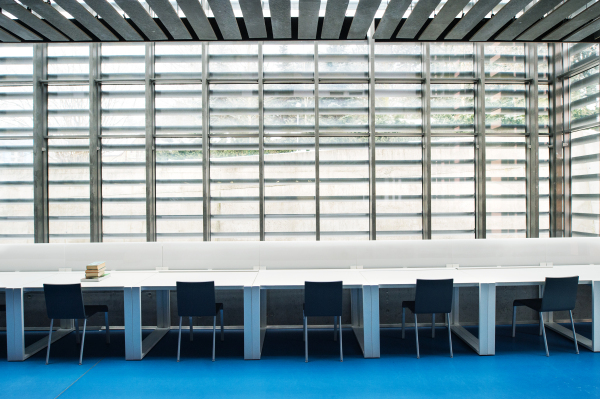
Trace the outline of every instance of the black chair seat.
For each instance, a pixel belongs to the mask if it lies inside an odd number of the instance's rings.
[[[6,311],[6,305],[0,305],[0,312],[5,311]]]
[[[407,308],[413,312],[414,314],[415,310],[415,301],[403,301],[402,304],[402,308]]]
[[[530,308],[539,312],[541,308],[542,304],[542,299],[540,298],[535,298],[531,299],[520,299],[516,300],[513,302],[513,306],[525,306]]]
[[[106,305],[85,305],[84,308],[86,317],[90,317],[97,313],[104,313],[109,311],[108,306]]]

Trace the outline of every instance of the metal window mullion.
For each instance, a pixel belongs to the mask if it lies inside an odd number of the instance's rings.
[[[47,44],[34,44],[33,69],[33,134],[34,142],[33,146],[34,208],[34,243],[47,243],[49,238],[48,213],[48,170],[47,133],[47,103],[48,99],[47,90],[47,85],[41,82],[47,79]]]
[[[375,71],[374,40],[373,36],[374,30],[374,26],[372,23],[369,33],[368,41],[369,49],[369,88],[368,92],[369,106],[368,114],[369,132],[369,240],[376,240],[376,153],[375,113]]]
[[[258,105],[259,111],[258,115],[259,131],[258,143],[259,147],[259,231],[260,241],[265,241],[265,198],[264,175],[264,94],[263,71],[263,43],[258,41]]]
[[[570,129],[571,131],[570,108],[570,87],[572,79],[569,77],[565,88],[563,88],[563,116],[562,133],[560,140],[557,144],[560,148],[563,160],[563,193],[564,199],[562,212],[564,237],[572,237],[572,193],[571,170]],[[561,52],[562,56],[561,59],[563,71],[569,65],[568,44],[562,43]],[[563,80],[563,85],[566,83]],[[565,147],[563,144],[567,144]]]
[[[319,164],[320,160],[319,153],[319,83],[318,54],[318,42],[314,41],[314,109],[315,141],[315,211],[316,241],[320,241],[320,181]]]
[[[528,134],[526,140],[526,163],[527,221],[527,237],[532,238],[539,238],[539,151],[538,92],[538,68],[537,47],[537,43],[528,43],[526,46],[526,70],[530,80],[526,94],[526,106],[527,130]]]
[[[90,242],[102,242],[102,193],[101,178],[102,174],[101,167],[101,92],[99,84],[96,80],[100,78],[101,68],[101,43],[91,43],[89,53],[89,141],[90,183]]]
[[[422,157],[422,221],[423,239],[432,239],[431,228],[432,224],[431,215],[431,206],[432,202],[431,191],[431,139],[430,86],[431,82],[430,71],[430,47],[429,43],[422,43],[422,72],[423,76],[422,89],[422,123],[423,133],[422,144],[423,148]]]
[[[564,236],[563,214],[564,194],[564,167],[562,149],[562,137],[564,128],[563,124],[564,116],[563,96],[564,88],[564,80],[557,77],[562,74],[562,47],[560,43],[550,43],[549,78],[549,113],[550,117],[549,121],[550,145],[549,157],[550,177],[550,237],[560,237]]]
[[[210,149],[209,128],[210,124],[209,119],[209,91],[208,82],[209,66],[208,61],[209,57],[208,50],[208,43],[202,43],[202,148],[202,158],[203,162],[202,167],[203,195],[203,241],[211,241],[211,218],[210,187]]]
[[[145,44],[145,157],[146,163],[145,167],[146,171],[146,237],[148,242],[152,242],[156,241],[156,160],[154,133],[155,127],[155,112],[154,83],[152,80],[154,77],[154,43],[150,42]]]
[[[475,46],[475,75],[478,80],[478,84],[476,84],[475,113],[476,126],[475,139],[475,215],[475,237],[478,239],[486,239],[486,205],[486,167],[485,114],[485,80],[484,45],[478,42]]]

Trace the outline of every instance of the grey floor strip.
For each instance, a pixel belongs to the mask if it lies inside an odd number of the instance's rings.
[[[90,368],[72,383],[61,392],[60,394],[55,397],[55,399],[59,397],[65,392],[78,381],[89,372],[98,364],[105,358],[102,358]]]

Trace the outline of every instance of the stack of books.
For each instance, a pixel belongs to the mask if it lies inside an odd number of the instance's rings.
[[[90,280],[91,279],[95,280],[100,279],[103,277],[107,276],[105,268],[105,262],[103,261],[97,261],[99,262],[94,262],[87,265],[86,268],[86,280]]]

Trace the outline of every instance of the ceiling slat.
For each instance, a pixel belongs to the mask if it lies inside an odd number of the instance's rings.
[[[117,41],[119,40],[114,34],[95,18],[90,14],[88,10],[75,0],[54,0],[58,5],[70,14],[98,38],[102,41]]]
[[[386,9],[377,27],[374,37],[376,39],[390,39],[398,26],[404,14],[411,3],[411,0],[390,0]]]
[[[419,0],[402,26],[396,37],[404,39],[414,39],[422,28],[432,13],[440,2],[440,0]]]
[[[320,5],[320,0],[299,0],[298,36],[299,39],[316,39],[316,35],[317,31]]]
[[[423,33],[420,35],[419,40],[436,40],[447,28],[454,20],[456,16],[460,13],[470,0],[448,0],[439,12],[429,24]]]
[[[271,26],[274,39],[292,39],[291,18],[291,0],[270,0],[269,5],[271,17]]]
[[[381,0],[360,0],[357,6],[356,12],[351,24],[347,38],[350,39],[364,39],[367,34],[367,32],[373,21],[375,15],[381,3]]]
[[[488,40],[503,27],[515,16],[527,6],[532,0],[512,0],[508,3],[474,34],[470,41],[486,41]]]
[[[0,29],[0,41],[10,43],[14,43],[21,42],[21,40],[6,31],[2,29]]]
[[[326,8],[321,35],[320,39],[339,39],[348,6],[349,0],[327,0]]]
[[[501,0],[487,0],[483,1],[478,1],[461,19],[445,37],[445,39],[452,40],[461,40],[473,30],[500,1]]]
[[[179,40],[190,40],[192,37],[168,0],[145,0],[161,21],[174,39]]]
[[[570,42],[575,42],[584,40],[587,37],[600,31],[600,19],[597,19],[571,35],[566,38],[565,41]],[[598,35],[593,36],[593,40],[597,39]]]
[[[47,38],[51,41],[69,41],[69,39],[61,33],[42,20],[25,9],[25,8],[11,0],[0,0],[0,8],[8,12],[19,19],[22,22],[26,24],[34,30]]]
[[[128,41],[141,41],[143,39],[137,32],[106,0],[84,0],[89,7],[91,8],[123,38]]]
[[[543,40],[559,40],[573,32],[584,25],[588,22],[600,16],[600,3],[595,3],[595,4],[583,11],[579,14],[547,35],[543,37],[542,41]]]
[[[20,24],[16,22],[12,19],[1,13],[0,14],[0,27],[1,27],[25,40],[38,41],[43,39]]]
[[[266,38],[267,34],[261,0],[239,0],[240,6],[249,38]]]
[[[75,41],[88,41],[92,40],[90,37],[65,17],[52,6],[39,0],[22,0],[21,3],[30,8],[49,22],[55,27],[61,31],[61,32]]]
[[[208,0],[211,9],[214,15],[222,35],[225,40],[240,40],[242,39],[237,22],[233,12],[232,6],[229,0]]]
[[[540,21],[539,21],[521,35],[515,39],[525,41],[534,40],[541,36],[575,12],[586,5],[590,0],[569,0],[551,13]]]
[[[216,35],[200,3],[196,0],[177,0],[178,5],[182,10],[197,36],[198,36],[199,40],[217,40]]]
[[[167,36],[163,32],[150,16],[144,7],[136,0],[114,0],[117,4],[128,16],[143,33],[151,40],[167,40]]]
[[[513,22],[496,37],[497,40],[513,40],[540,19],[563,0],[543,0],[545,1],[540,1],[533,6],[517,19]]]

